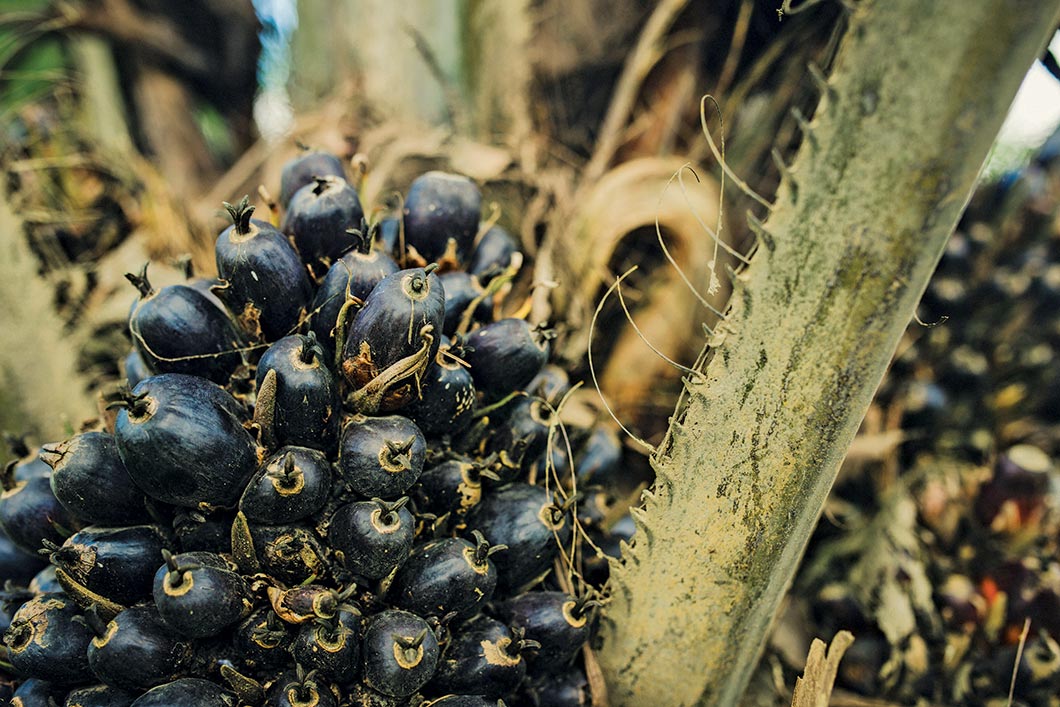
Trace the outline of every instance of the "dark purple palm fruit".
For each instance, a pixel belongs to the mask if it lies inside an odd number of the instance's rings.
[[[544,400],[554,407],[558,407],[564,397],[571,388],[569,377],[565,370],[556,364],[546,364],[524,389],[528,395]]]
[[[124,407],[117,415],[115,435],[120,456],[135,484],[151,497],[169,504],[195,508],[203,504],[211,506],[230,506],[235,504],[258,464],[257,447],[254,440],[242,425],[242,412],[238,402],[222,389],[201,378],[179,374],[164,374],[144,380],[121,403]]]
[[[342,161],[336,156],[326,152],[315,150],[302,146],[302,152],[296,157],[286,162],[282,168],[280,180],[280,204],[286,209],[294,194],[303,187],[314,182],[315,177],[331,176],[345,178],[345,171]]]
[[[47,568],[47,562],[36,553],[31,553],[19,547],[4,533],[0,531],[0,586],[9,582],[15,586],[27,586],[40,571]]]
[[[340,591],[321,584],[304,583],[287,589],[274,586],[268,587],[267,594],[269,602],[277,616],[288,624],[298,625],[308,623],[318,619],[330,619],[335,617],[340,610],[357,610],[353,604],[346,603],[349,598],[358,589],[354,583]]]
[[[494,225],[489,228],[476,243],[470,255],[466,269],[469,274],[476,276],[481,276],[502,270],[508,267],[514,254],[519,252],[519,245],[515,238],[507,230],[500,226]]]
[[[482,500],[482,478],[495,478],[495,474],[487,468],[488,464],[467,458],[457,458],[444,461],[424,471],[420,476],[416,490],[417,506],[421,512],[426,511],[441,516],[449,513],[461,519]]]
[[[32,678],[22,682],[12,695],[11,707],[57,707],[67,693],[69,687],[52,682],[36,678]]]
[[[42,448],[30,448],[23,437],[4,432],[3,436],[13,458],[4,469],[5,475],[14,481],[19,482],[38,477],[49,477],[52,469],[40,458],[39,454]]]
[[[319,511],[326,502],[332,486],[331,466],[322,452],[312,449],[291,446],[282,448],[266,461],[250,481],[239,502],[239,508],[250,522],[280,524],[301,520]]]
[[[408,558],[398,571],[388,591],[388,598],[395,606],[425,616],[445,617],[454,612],[459,619],[472,616],[491,600],[497,581],[497,570],[490,558],[494,553],[505,550],[504,546],[491,546],[477,530],[473,532],[475,544],[459,538],[445,538],[425,543],[414,548]]]
[[[174,284],[155,291],[148,280],[146,264],[140,274],[127,273],[125,277],[139,289],[140,299],[133,305],[129,318],[129,327],[135,346],[151,368],[162,373],[178,373],[200,376],[220,384],[226,384],[234,371],[245,362],[241,350],[245,342],[234,322],[199,291],[186,285]]]
[[[203,513],[197,510],[186,509],[176,514],[172,523],[177,546],[180,552],[206,551],[217,554],[230,552],[231,547],[231,528],[235,513],[228,511],[217,511],[210,513]]]
[[[369,687],[385,695],[396,697],[406,697],[415,693],[431,679],[436,671],[439,655],[439,647],[436,636],[424,619],[414,614],[399,610],[387,610],[370,617],[363,641],[364,680]]]
[[[518,629],[513,631],[499,621],[480,615],[462,625],[454,634],[439,663],[437,671],[430,684],[431,689],[439,693],[455,693],[474,694],[492,698],[502,698],[515,690],[525,677],[527,668],[522,651],[538,647],[536,642],[524,639]]]
[[[267,697],[269,707],[336,707],[339,703],[332,688],[321,674],[315,671],[306,672],[302,666],[298,666],[296,671],[287,673],[279,677],[269,689]]]
[[[334,617],[302,624],[290,646],[290,652],[296,663],[327,678],[343,684],[350,683],[356,680],[361,671],[361,633],[363,617],[354,606],[339,610]]]
[[[310,310],[310,327],[322,344],[332,353],[336,347],[336,340],[344,341],[344,333],[339,327],[341,314],[343,327],[354,318],[357,309],[376,285],[386,277],[398,271],[399,267],[390,255],[382,249],[373,247],[372,230],[362,223],[361,228],[352,233],[358,240],[358,245],[346,253],[331,266],[317,291]]]
[[[537,674],[559,672],[568,666],[589,638],[591,629],[590,615],[592,607],[598,605],[596,601],[586,598],[578,599],[563,592],[547,591],[532,591],[495,605],[496,614],[506,625],[523,630],[526,638],[538,642],[541,647],[536,654],[528,657],[529,667]]]
[[[341,371],[356,391],[349,400],[360,412],[371,414],[396,410],[409,402],[419,394],[419,384],[438,353],[445,308],[444,290],[432,266],[398,271],[384,278],[368,295],[363,306],[351,324],[343,347]]]
[[[975,504],[976,517],[983,525],[999,530],[1016,531],[1033,523],[1043,513],[1053,467],[1052,461],[1046,453],[1037,447],[1023,444],[1011,447],[999,455],[995,463],[992,477],[979,488]]]
[[[248,524],[244,516],[240,513],[233,524],[232,535],[233,544],[232,553],[243,574],[263,572],[287,585],[298,585],[322,576],[327,570],[326,552],[315,532],[306,526],[298,524],[272,525]]]
[[[405,198],[404,225],[407,246],[411,246],[428,262],[444,260],[450,270],[464,261],[471,250],[477,233],[481,209],[482,195],[477,185],[465,176],[437,171],[431,171],[414,179]]]
[[[413,399],[402,411],[418,425],[425,435],[435,437],[446,435],[456,438],[471,425],[476,399],[474,383],[469,371],[459,358],[463,351],[461,347],[453,345],[444,340],[435,359],[436,365],[429,368],[421,380],[421,396],[417,399]]]
[[[28,589],[35,594],[63,592],[63,590],[56,577],[54,565],[49,564],[39,571],[29,582]]]
[[[559,675],[547,675],[531,679],[524,689],[531,704],[540,707],[582,707],[592,704],[592,698],[586,675],[580,670],[574,669]],[[443,707],[443,703],[439,702],[437,707]]]
[[[495,468],[503,484],[512,481],[521,475],[525,476],[534,465],[542,461],[547,451],[549,431],[552,420],[551,409],[544,403],[535,399],[523,397],[507,405],[504,414],[498,422],[494,434],[490,442],[490,448],[497,453],[503,463]],[[554,454],[563,441],[562,436],[557,433],[553,438]]]
[[[395,498],[402,495],[414,485],[422,472],[426,454],[426,441],[418,427],[410,419],[397,415],[382,417],[356,417],[344,428],[340,442],[338,468],[344,482],[353,490],[364,497]]]
[[[622,457],[622,444],[620,439],[611,427],[603,424],[596,424],[577,453],[575,467],[579,484],[599,484],[613,489],[619,481],[618,475],[621,469]]]
[[[94,685],[75,689],[70,691],[66,699],[65,707],[129,707],[137,697],[137,692],[124,690],[106,685]]]
[[[123,361],[123,369],[127,385],[131,388],[139,384],[141,380],[157,374],[149,366],[144,358],[137,349],[133,348],[127,355]]]
[[[159,527],[150,524],[124,527],[106,528],[91,526],[69,537],[61,547],[54,548],[50,556],[51,562],[56,568],[56,577],[67,593],[84,606],[98,603],[113,613],[113,606],[125,607],[150,597],[153,579],[160,555],[168,540]]]
[[[165,564],[154,574],[153,587],[154,602],[162,620],[173,631],[185,637],[198,639],[218,635],[227,627],[239,621],[248,614],[251,606],[249,588],[244,580],[222,556],[208,552],[192,552],[175,555],[163,550],[162,554]]]
[[[237,627],[233,633],[232,642],[234,653],[247,669],[253,672],[262,672],[276,669],[285,664],[291,658],[288,649],[290,642],[290,628],[269,608],[263,608],[255,611]]]
[[[477,695],[448,695],[430,703],[431,707],[504,707],[503,701],[484,697]]]
[[[58,545],[79,526],[77,522],[61,504],[52,492],[50,480],[47,476],[36,476],[15,483],[0,495],[0,527],[15,546],[26,552],[34,553],[40,550],[47,541]],[[5,485],[14,481],[5,478]]]
[[[415,532],[415,521],[405,506],[409,498],[403,497],[391,503],[377,498],[370,501],[349,503],[340,507],[332,517],[328,533],[330,545],[337,554],[341,552],[341,560],[346,569],[358,576],[370,579],[381,579],[388,575],[406,559],[412,546]]]
[[[464,271],[450,271],[439,276],[445,293],[445,314],[442,332],[447,336],[453,336],[459,330],[466,331],[472,322],[489,322],[493,313],[492,297],[488,297],[481,281]],[[468,327],[462,327],[462,322],[467,317]]]
[[[338,430],[341,414],[338,383],[328,364],[323,348],[312,333],[308,336],[298,335],[286,336],[273,344],[264,354],[258,364],[256,377],[258,394],[255,415],[257,421],[262,425],[266,443],[307,447],[326,451],[332,449]]]
[[[94,676],[89,667],[87,652],[93,631],[82,621],[79,607],[72,599],[62,594],[43,594],[24,603],[15,613],[3,639],[7,649],[7,660],[22,678],[36,678],[63,685],[91,682]]]
[[[403,247],[403,222],[401,218],[395,217],[388,217],[380,220],[378,226],[375,236],[378,247],[391,256],[398,257],[402,255]]]
[[[121,460],[114,437],[104,432],[90,431],[73,437],[67,441],[43,446],[40,458],[52,467],[51,487],[56,497],[70,513],[85,523],[112,526],[144,523],[151,521],[144,494],[133,482]]]
[[[237,700],[234,694],[217,684],[200,678],[188,678],[179,679],[151,689],[135,700],[130,707],[212,707],[236,707]]]
[[[357,238],[349,233],[347,229],[357,229],[364,217],[363,209],[356,190],[341,177],[331,176],[315,176],[312,183],[307,184],[298,190],[291,199],[284,219],[282,231],[291,237],[303,262],[308,266],[315,277],[320,277],[343,253],[357,245]]]
[[[145,690],[179,678],[186,674],[193,665],[194,649],[191,643],[177,635],[164,623],[153,605],[144,605],[124,609],[107,624],[91,608],[84,617],[96,634],[88,648],[88,661],[93,672],[100,681],[114,687],[129,690]]]
[[[297,327],[314,293],[305,266],[283,233],[267,222],[251,219],[254,209],[246,195],[238,205],[223,203],[233,223],[218,236],[215,246],[215,254],[218,272],[223,284],[214,290],[248,333],[266,341],[274,341],[288,334]]]
[[[507,318],[484,326],[469,335],[466,342],[464,359],[468,364],[477,389],[492,399],[498,399],[514,391],[524,389],[542,369],[548,359],[551,331],[532,326],[523,319]]]
[[[491,544],[508,546],[507,552],[500,554],[494,561],[499,575],[498,590],[514,593],[534,585],[551,570],[560,546],[567,546],[571,537],[570,502],[562,504],[546,488],[515,482],[485,495],[483,499],[470,513],[468,519],[469,526],[480,530]]]

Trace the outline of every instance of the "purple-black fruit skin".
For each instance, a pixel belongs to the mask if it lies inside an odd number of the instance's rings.
[[[277,618],[271,608],[267,607],[255,611],[235,628],[232,644],[244,667],[252,671],[274,670],[285,664],[290,658],[288,647],[290,643],[290,626]],[[270,614],[272,618],[271,627],[276,631],[277,635],[265,638],[270,626],[269,621]]]
[[[144,605],[128,608],[118,613],[107,627],[106,637],[95,637],[88,647],[88,658],[91,669],[99,680],[114,687],[129,690],[145,690],[171,681],[182,676],[192,663],[193,646],[173,633],[160,617],[154,606]]]
[[[587,615],[574,616],[576,600],[566,593],[553,591],[532,591],[497,604],[496,615],[509,627],[523,629],[527,640],[537,641],[542,647],[527,657],[528,666],[537,674],[557,672],[567,667],[590,637],[591,624]]]
[[[68,687],[52,682],[35,678],[31,678],[24,681],[13,694],[12,698],[21,698],[21,706],[26,707],[51,707],[51,703],[62,699],[67,692]]]
[[[484,290],[479,281],[467,273],[460,271],[450,271],[439,276],[445,293],[445,314],[443,326],[443,333],[447,336],[452,336],[457,330],[466,310],[476,298],[483,294]],[[492,314],[492,298],[488,297],[481,301],[474,311],[471,322],[490,321]]]
[[[133,481],[149,496],[165,503],[194,508],[203,503],[219,506],[231,506],[237,501],[246,483],[257,467],[257,449],[255,441],[243,426],[238,402],[222,389],[200,378],[178,374],[163,374],[145,380],[132,391],[133,396],[145,394],[150,406],[146,416],[133,416],[128,409],[119,410],[115,431],[119,453]]]
[[[288,446],[280,449],[268,459],[264,463],[248,484],[240,500],[240,509],[250,522],[279,524],[293,522],[304,519],[321,509],[327,501],[332,482],[331,466],[322,452],[304,447]],[[281,480],[289,456],[294,464],[292,472],[300,477],[297,490],[285,490]]]
[[[119,604],[127,606],[150,597],[153,577],[166,540],[160,527],[152,525],[137,525],[124,527],[106,528],[91,526],[71,535],[53,555],[53,563],[70,579],[94,593]]]
[[[514,391],[524,389],[542,369],[548,359],[549,347],[546,341],[542,347],[535,339],[532,327],[523,319],[507,318],[484,326],[471,333],[467,339],[464,359],[470,366],[471,373],[478,390],[498,398]]]
[[[265,341],[274,341],[290,333],[298,324],[300,318],[313,296],[313,289],[306,268],[286,237],[268,222],[251,219],[247,234],[240,234],[236,225],[229,226],[218,236],[215,246],[215,255],[219,276],[228,283],[223,290],[224,299],[230,310],[241,320],[247,320],[248,308],[257,309],[257,321]]]
[[[393,512],[397,523],[388,523],[382,532],[373,522],[373,515],[385,515],[379,504],[373,501],[347,503],[336,510],[331,520],[328,533],[331,547],[343,553],[346,568],[357,575],[372,579],[381,579],[403,563],[412,547],[415,531],[415,522],[411,514],[403,507]]]
[[[482,494],[481,478],[475,465],[468,459],[449,459],[425,470],[421,475],[415,490],[418,508],[422,511],[430,512],[440,516],[450,513],[459,516],[464,515],[481,500]]]
[[[358,237],[346,232],[359,227],[364,216],[362,205],[355,189],[342,178],[331,176],[307,184],[299,189],[292,197],[282,225],[282,231],[292,237],[295,246],[302,260],[318,277],[326,272],[327,266],[358,243]]]
[[[38,476],[19,483],[13,488],[0,494],[0,528],[18,548],[26,552],[35,553],[43,547],[43,540],[61,545],[64,539],[63,528],[67,531],[74,530],[79,525],[57,499],[52,491],[49,477]]]
[[[364,497],[391,499],[399,497],[415,484],[422,472],[426,456],[426,440],[417,426],[408,418],[396,415],[356,419],[344,428],[341,440],[338,467],[343,479],[349,487]],[[400,443],[411,440],[408,469],[392,470],[384,468],[382,455],[388,441]]]
[[[7,660],[23,678],[35,678],[62,685],[90,682],[94,677],[89,667],[87,652],[92,633],[88,626],[74,620],[82,613],[74,601],[63,594],[42,594],[23,604],[13,616],[11,626],[3,637],[8,646]]]
[[[144,358],[136,348],[133,348],[125,358],[123,363],[123,367],[127,383],[129,387],[134,387],[140,383],[144,379],[156,374],[156,372],[152,371]]]
[[[32,577],[27,588],[35,594],[61,592],[63,590],[56,577],[54,566],[49,564]]]
[[[494,556],[493,561],[498,571],[498,590],[510,592],[520,590],[541,577],[551,568],[559,546],[564,546],[570,541],[571,523],[568,512],[554,530],[543,519],[550,512],[546,508],[553,504],[553,497],[543,488],[516,481],[504,487],[490,491],[468,516],[468,526],[479,530],[491,545],[506,545],[508,549]]]
[[[589,436],[578,453],[576,467],[579,484],[599,484],[615,486],[616,476],[620,469],[622,460],[622,443],[614,431],[604,425],[598,425],[592,429]]]
[[[56,497],[71,514],[85,523],[99,525],[126,525],[150,522],[151,518],[146,507],[144,494],[133,482],[121,460],[114,437],[106,432],[90,431],[73,437],[65,442],[44,446],[40,457],[52,467],[51,486]]]
[[[129,707],[137,697],[137,691],[127,691],[107,685],[94,685],[86,687],[82,687],[71,690],[67,697],[66,707]]]
[[[336,707],[337,703],[334,695],[323,680],[315,676],[306,676],[305,682],[300,681],[297,675],[293,670],[277,678],[268,690],[266,697],[268,707],[303,707],[309,703],[314,707]],[[312,702],[307,702],[300,691],[307,688],[315,698]]]
[[[405,199],[404,222],[407,245],[412,245],[427,262],[436,261],[446,254],[449,238],[455,241],[457,261],[463,261],[471,250],[478,229],[482,198],[481,191],[469,178],[460,175],[433,170],[413,180]]]
[[[484,615],[480,615],[469,621],[456,630],[442,658],[439,662],[437,671],[429,687],[440,694],[457,693],[470,693],[492,698],[502,698],[515,690],[525,677],[527,668],[525,659],[520,659],[511,663],[496,661],[494,657],[486,654],[488,643],[494,646],[511,645],[513,637],[509,629],[501,623]]]
[[[559,675],[548,675],[530,681],[525,690],[537,701],[533,704],[546,705],[553,707],[582,707],[591,704],[591,695],[586,677],[582,670],[574,669]],[[440,702],[437,707],[444,707],[444,702]]]
[[[189,286],[178,284],[168,286],[134,303],[129,319],[129,326],[135,346],[151,368],[160,372],[196,375],[221,384],[227,383],[231,375],[244,361],[240,350],[243,346],[243,337],[232,320],[202,293]]]
[[[544,458],[548,444],[549,420],[547,408],[541,402],[528,398],[521,398],[506,406],[507,414],[498,423],[496,432],[491,440],[491,448],[499,454],[506,449],[511,455],[518,442],[522,450],[521,457],[512,460],[519,462],[519,466],[511,470],[514,475],[521,470],[525,474],[532,467]],[[507,478],[502,475],[502,482],[511,481],[515,478]]]
[[[301,664],[306,671],[317,670],[322,676],[344,684],[352,682],[358,678],[361,668],[361,642],[362,614],[340,609],[335,616],[335,629],[338,639],[334,641],[325,627],[316,622],[308,622],[301,625],[291,645],[290,650],[296,664]]]
[[[162,621],[179,635],[196,639],[218,635],[229,626],[241,620],[246,613],[247,605],[244,600],[249,598],[249,589],[241,576],[230,569],[221,556],[208,552],[192,552],[175,555],[173,559],[179,571],[183,567],[192,566],[196,568],[183,570],[190,574],[191,587],[180,587],[179,593],[167,589],[167,584],[170,580],[168,566],[164,564],[155,572],[152,592],[155,605]]]
[[[380,221],[376,236],[377,244],[388,254],[395,257],[400,255],[402,219],[395,217],[387,217]]]
[[[475,245],[468,261],[466,269],[471,275],[480,276],[492,271],[499,271],[509,266],[512,255],[519,251],[519,244],[507,230],[500,226],[494,225],[485,232]]]
[[[464,366],[440,354],[436,358],[436,365],[428,370],[421,382],[421,397],[410,402],[402,411],[415,422],[427,436],[438,436],[447,434],[454,438],[464,432],[471,424],[476,398],[474,383],[470,373]]]
[[[440,699],[431,703],[431,707],[497,707],[501,704],[499,700],[484,697],[477,695],[448,695]],[[552,707],[551,703],[542,702],[541,705],[549,704]]]
[[[17,546],[4,532],[0,529],[0,587],[9,581],[15,586],[27,586],[37,574],[48,566],[47,561],[38,554],[29,552]]]
[[[432,365],[439,349],[445,310],[445,293],[439,277],[420,268],[396,271],[378,283],[369,294],[349,329],[342,353],[342,372],[354,388],[361,388],[390,366],[420,351],[425,343],[420,332],[430,326],[432,340],[427,352],[428,368]],[[407,380],[401,382],[384,401],[383,411],[393,411],[408,403],[415,396],[415,385]]]
[[[325,352],[319,343],[304,335],[291,335],[278,340],[265,352],[258,364],[256,378],[259,391],[268,372],[275,369],[277,377],[274,424],[277,441],[281,444],[308,447],[325,451],[332,450],[339,426],[341,413],[338,384],[327,362]]]
[[[326,567],[326,554],[316,533],[311,529],[301,524],[268,525],[252,524],[249,527],[255,550],[263,572],[289,586],[298,585],[314,577],[319,577]]]
[[[135,700],[130,707],[201,707],[236,707],[237,701],[235,695],[215,683],[199,678],[181,678],[172,682],[153,688]]]
[[[344,255],[330,267],[316,294],[311,307],[310,328],[327,350],[333,352],[335,348],[334,332],[340,312],[346,301],[347,294],[363,301],[375,286],[386,277],[398,271],[399,267],[392,257],[380,250],[373,250],[366,255],[355,248]]]
[[[281,171],[280,184],[280,198],[279,203],[286,209],[294,194],[303,187],[314,182],[314,177],[332,176],[341,178],[345,178],[345,173],[342,161],[334,155],[321,151],[306,151],[285,163]]]
[[[364,678],[369,687],[381,693],[394,697],[406,697],[415,693],[429,681],[435,672],[439,657],[439,647],[436,636],[424,619],[414,614],[399,610],[386,610],[370,618],[363,641]],[[395,642],[397,638],[412,639],[418,636],[426,628],[426,634],[422,644],[423,656],[413,668],[403,668],[397,662],[395,656]]]
[[[476,548],[474,544],[459,538],[444,538],[416,546],[398,571],[388,591],[388,598],[397,607],[425,616],[445,617],[451,612],[457,612],[457,618],[467,618],[474,615],[492,598],[497,582],[497,571],[491,560],[486,557],[483,566],[475,567],[473,561]]]

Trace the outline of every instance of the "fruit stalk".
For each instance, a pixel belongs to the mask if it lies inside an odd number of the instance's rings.
[[[612,600],[603,623],[605,645],[599,655],[613,707],[736,704],[754,670],[778,606],[790,582],[852,438],[960,214],[1022,78],[1056,26],[1060,3],[1054,2],[876,0],[857,3],[850,12],[850,29],[819,107],[764,226],[759,252],[745,271],[735,276],[728,320],[718,328],[701,374],[688,379],[685,403],[653,457],[658,480],[638,512],[636,544],[612,570]]]

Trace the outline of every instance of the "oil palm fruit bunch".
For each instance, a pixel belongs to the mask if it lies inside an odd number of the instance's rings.
[[[622,444],[606,427],[559,429],[556,409],[571,386],[565,371],[549,362],[551,330],[511,314],[524,309],[510,294],[522,260],[517,239],[498,225],[481,223],[482,191],[464,176],[431,171],[410,184],[403,211],[370,223],[340,161],[325,153],[306,151],[284,168],[280,188],[283,218],[255,220],[249,199],[225,205],[231,224],[216,238],[217,277],[154,289],[144,271],[128,277],[138,291],[129,313],[128,381],[110,399],[110,414],[81,433],[31,452],[23,444],[4,475],[0,511],[0,581],[9,581],[2,606],[3,661],[25,704],[138,705],[423,705],[573,704],[587,693],[581,658],[593,635],[596,587],[606,576],[606,558],[581,543],[618,547],[624,509],[614,502],[626,481]]]

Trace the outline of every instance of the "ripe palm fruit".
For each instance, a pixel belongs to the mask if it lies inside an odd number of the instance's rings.
[[[136,286],[140,294],[129,315],[129,327],[135,347],[152,369],[164,373],[176,373],[200,376],[220,384],[227,383],[231,375],[243,362],[242,348],[244,341],[234,322],[202,293],[191,287],[180,284],[171,285],[155,291],[148,280],[145,267],[139,274],[126,273],[126,278]]]
[[[322,344],[332,352],[344,342],[343,332],[336,331],[344,306],[360,305],[376,285],[386,277],[398,271],[399,267],[392,257],[381,249],[373,247],[372,230],[362,223],[361,228],[352,234],[358,239],[358,245],[338,259],[329,269],[318,289],[311,308],[310,327]],[[355,311],[347,310],[346,317],[351,321]],[[341,341],[336,345],[336,337]]]
[[[454,693],[475,694],[490,698],[501,698],[515,690],[525,676],[527,667],[522,655],[524,650],[538,647],[535,642],[523,639],[519,630],[512,631],[499,621],[480,615],[462,625],[454,635],[439,662],[437,672],[431,682],[431,689],[441,693]]]
[[[577,454],[576,468],[579,484],[601,484],[613,488],[618,480],[616,476],[621,468],[622,456],[622,443],[618,436],[610,427],[600,424],[594,427]]]
[[[525,690],[530,700],[530,704],[553,707],[581,707],[592,703],[592,698],[586,676],[579,670],[575,669],[559,675],[550,675],[539,677],[530,681]]]
[[[266,461],[250,481],[239,502],[239,507],[250,522],[281,524],[301,520],[320,510],[326,502],[331,488],[331,467],[323,453],[313,449],[292,446],[282,448]]]
[[[254,524],[247,526],[254,561],[259,570],[288,585],[297,585],[323,575],[326,570],[326,552],[314,531],[300,524],[273,525],[262,525]],[[233,551],[242,570],[247,558],[235,553],[235,546]],[[238,517],[233,529],[239,525]]]
[[[47,568],[47,563],[38,554],[29,552],[20,548],[4,533],[0,531],[0,586],[9,582],[15,586],[26,586],[42,570]]]
[[[283,675],[274,683],[268,694],[268,706],[273,707],[336,707],[338,702],[334,693],[322,676],[315,672],[306,673],[300,666],[296,672]]]
[[[486,494],[482,501],[469,513],[468,526],[479,529],[490,543],[506,545],[509,549],[494,560],[499,574],[498,588],[510,593],[531,586],[541,580],[551,569],[559,547],[567,544],[571,536],[571,523],[568,519],[569,508],[559,505],[546,489],[519,482],[515,482]]]
[[[313,294],[307,271],[298,255],[284,235],[268,222],[250,219],[254,209],[246,196],[238,205],[224,204],[233,222],[218,237],[214,248],[218,272],[223,284],[213,290],[236,316],[243,328],[251,334],[266,341],[273,341],[287,335],[298,325]]]
[[[322,276],[327,270],[344,252],[357,245],[357,238],[348,233],[347,229],[356,229],[365,215],[357,191],[342,178],[334,176],[314,176],[313,181],[299,189],[291,198],[283,224],[283,232],[291,236],[301,258],[315,276]]]
[[[439,516],[450,513],[462,518],[473,507],[478,504],[482,497],[482,477],[495,475],[482,464],[467,458],[459,458],[446,460],[423,472],[420,477],[416,491],[417,502],[421,511],[428,511]]]
[[[58,544],[77,527],[75,520],[60,503],[52,492],[50,480],[43,476],[37,476],[17,483],[0,495],[0,526],[8,538],[20,549],[26,552],[35,553],[47,542]]]
[[[535,591],[526,593],[496,605],[497,615],[506,625],[523,630],[527,639],[533,640],[541,645],[537,654],[528,657],[528,664],[537,674],[557,672],[568,666],[589,638],[591,627],[589,612],[595,601],[580,600],[565,593],[552,591]]]
[[[517,390],[523,390],[542,369],[548,358],[550,332],[539,327],[533,327],[523,319],[507,318],[484,326],[471,333],[467,339],[464,359],[469,365],[477,389],[495,399]]]
[[[122,366],[125,376],[126,382],[129,387],[134,387],[141,381],[146,378],[156,374],[156,372],[151,370],[144,358],[136,348],[134,347],[125,358]]]
[[[445,312],[445,296],[440,280],[433,273],[433,266],[398,271],[384,278],[368,295],[362,308],[350,327],[343,349],[341,367],[343,375],[357,391],[350,401],[364,414],[393,411],[410,402],[418,394],[418,383],[437,355]]]
[[[389,574],[406,559],[412,546],[415,532],[415,520],[404,506],[409,498],[403,497],[394,502],[387,502],[377,498],[370,501],[349,503],[337,509],[332,517],[329,528],[329,544],[337,553],[341,553],[344,566],[356,575],[370,579],[381,579]]]
[[[63,699],[63,695],[67,692],[66,687],[53,682],[32,678],[24,681],[12,695],[11,707],[57,707],[59,701]]]
[[[455,439],[470,426],[476,398],[474,383],[468,369],[453,356],[457,350],[443,343],[435,360],[435,365],[427,370],[421,382],[421,395],[406,406],[403,411],[418,425],[425,435],[434,436],[448,435]]]
[[[431,679],[435,672],[439,656],[439,647],[436,636],[424,619],[414,614],[399,610],[386,610],[370,618],[363,641],[364,679],[368,686],[380,693],[394,697],[406,697],[415,693]]]
[[[342,162],[335,155],[325,152],[306,148],[296,157],[285,163],[281,171],[280,184],[280,204],[286,208],[294,194],[305,185],[314,183],[314,177],[332,176],[342,178],[346,177]]]
[[[257,381],[258,399],[255,416],[259,423],[268,427],[266,436],[279,445],[292,445],[323,450],[331,449],[338,430],[341,412],[337,382],[326,361],[324,351],[312,333],[310,336],[296,335],[287,336],[274,343],[263,355],[257,367]]]
[[[432,707],[504,707],[503,701],[474,695],[448,695],[430,703]],[[552,703],[540,703],[543,705]]]
[[[51,553],[51,561],[55,565],[57,579],[69,595],[84,605],[96,602],[129,606],[150,596],[153,576],[166,539],[159,527],[150,524],[124,527],[110,528],[91,526],[73,535]]]
[[[129,707],[137,697],[136,692],[124,690],[106,685],[94,685],[74,689],[69,692],[65,703],[66,707]]]
[[[485,232],[475,245],[466,268],[468,273],[475,276],[481,276],[507,268],[511,261],[512,256],[519,251],[519,245],[513,236],[506,230],[500,226],[494,225]]]
[[[124,407],[117,415],[115,435],[120,456],[134,482],[148,495],[163,502],[181,506],[196,507],[200,505],[229,506],[237,501],[247,481],[257,467],[256,443],[243,427],[239,405],[226,391],[201,378],[179,374],[163,374],[142,381],[123,402]]]
[[[492,554],[507,549],[502,546],[491,546],[477,530],[473,532],[476,543],[472,543],[459,538],[445,538],[429,542],[414,548],[408,558],[398,571],[389,589],[388,597],[396,606],[423,616],[447,617],[452,612],[459,618],[466,618],[475,614],[492,598],[497,582],[497,570],[490,558]]]
[[[355,608],[343,602],[356,590],[355,584],[340,592],[320,584],[302,584],[285,590],[274,586],[268,588],[267,593],[270,604],[278,617],[287,623],[297,625],[308,623],[318,619],[333,619],[341,609]]]
[[[491,320],[493,301],[491,297],[487,297],[481,282],[476,278],[463,271],[450,271],[439,276],[445,293],[445,314],[442,332],[447,336],[454,336],[466,315],[470,322]],[[466,312],[470,307],[471,313]]]
[[[93,672],[99,680],[114,687],[130,690],[145,690],[171,681],[185,674],[192,667],[194,652],[191,643],[176,636],[162,620],[153,605],[143,605],[122,610],[106,625],[91,609],[86,615],[87,621],[96,633],[88,648],[88,661]]]
[[[362,617],[359,611],[352,606],[340,610],[330,619],[319,619],[301,626],[290,647],[290,652],[296,663],[327,678],[345,684],[356,681],[361,669],[361,633]]]
[[[403,252],[403,222],[401,218],[393,217],[388,217],[380,220],[375,235],[375,239],[379,247],[392,256],[396,255],[400,256]]]
[[[235,695],[215,683],[199,678],[182,678],[151,689],[135,700],[131,707],[206,707],[236,707],[237,701]]]
[[[197,510],[190,510],[178,513],[174,518],[173,525],[177,546],[181,552],[206,551],[215,553],[228,553],[231,548],[231,530],[234,513],[221,511],[205,514]]]
[[[355,417],[343,430],[340,445],[338,468],[346,484],[363,497],[397,498],[414,485],[422,472],[426,454],[426,440],[417,426],[410,419],[397,415],[382,417]]]
[[[42,594],[26,602],[15,612],[10,626],[3,637],[7,648],[7,660],[18,674],[26,678],[36,678],[59,684],[76,684],[92,681],[93,675],[88,664],[87,651],[93,632],[81,621],[79,609],[72,599],[62,594]]]
[[[263,608],[255,611],[237,627],[234,633],[233,644],[235,652],[246,668],[256,672],[275,669],[283,665],[289,658],[288,648],[290,639],[288,626],[269,608]]]
[[[540,400],[523,397],[509,404],[505,410],[506,414],[498,424],[490,443],[492,449],[507,462],[503,467],[502,481],[512,481],[521,472],[525,475],[533,466],[541,461],[547,451],[549,430],[552,423],[551,410]],[[558,448],[563,442],[554,439],[554,446]],[[553,449],[554,456],[557,450]]]
[[[242,577],[236,573],[223,557],[210,552],[192,552],[175,555],[163,550],[164,565],[155,572],[153,583],[153,595],[156,608],[165,624],[181,635],[190,638],[204,638],[216,635],[245,616],[250,608],[248,587]]]
[[[482,195],[478,187],[468,178],[460,175],[436,171],[431,171],[415,179],[411,185],[405,199],[404,222],[406,241],[428,262],[445,260],[455,265],[463,261],[471,250],[477,233],[481,208]]]
[[[142,523],[150,520],[143,493],[132,481],[122,462],[113,436],[103,432],[86,432],[64,442],[42,446],[41,457],[52,469],[51,487],[57,499],[71,514],[86,523],[108,526]]]

